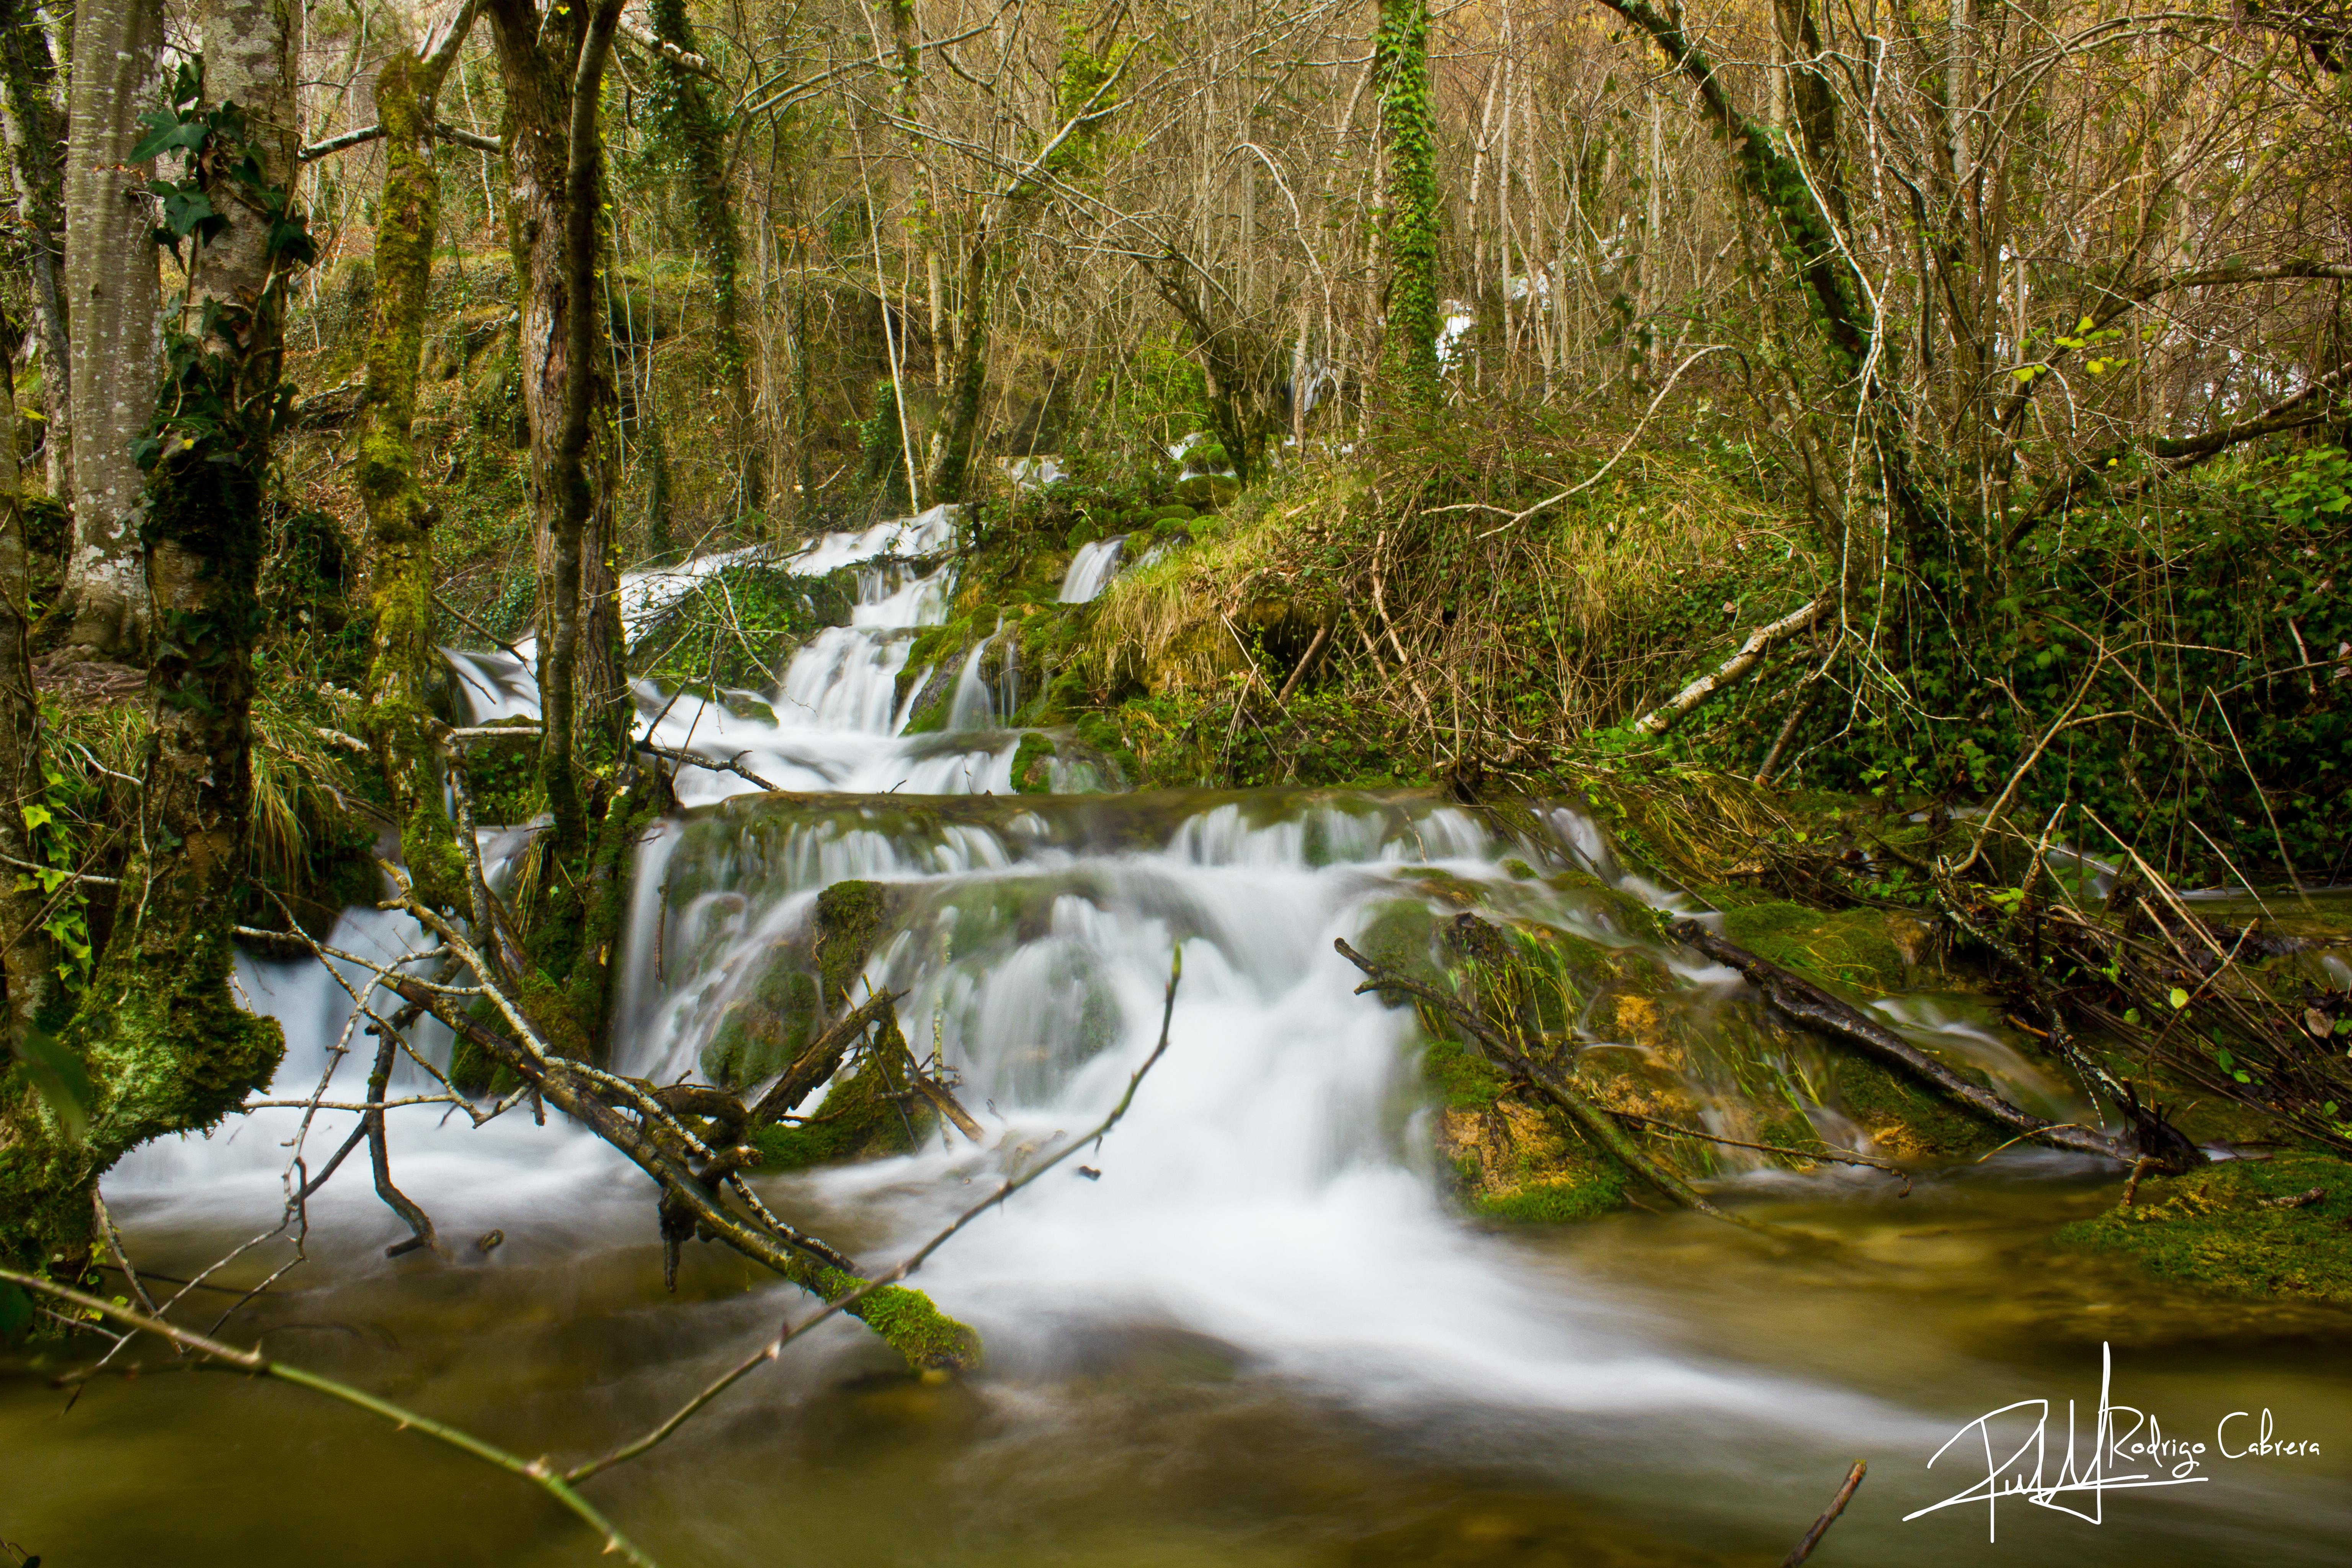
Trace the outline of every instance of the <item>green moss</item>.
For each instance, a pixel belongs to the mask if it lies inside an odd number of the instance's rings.
[[[1032,732],[1024,737],[1015,752],[1013,764],[1013,776],[1016,791],[1024,794],[1052,794],[1053,769],[1055,749],[1052,741],[1045,735]]]
[[[700,1058],[703,1073],[711,1082],[729,1088],[743,1088],[778,1074],[798,1058],[814,1037],[823,1021],[817,977],[788,956],[781,956],[763,972],[750,993],[727,1009]]]
[[[911,1152],[936,1125],[937,1113],[925,1100],[909,1093],[904,1072],[905,1047],[895,1025],[886,1025],[875,1046],[846,1078],[836,1078],[816,1112],[804,1121],[757,1129],[751,1142],[761,1151],[762,1170],[790,1170]]]
[[[881,884],[866,881],[843,881],[832,884],[820,893],[815,904],[814,953],[824,988],[823,996],[827,1007],[838,1010],[851,1002],[853,988],[892,914],[890,890]]]
[[[2352,1308],[2352,1163],[2315,1154],[2289,1154],[2267,1161],[2231,1161],[2174,1177],[2152,1177],[2140,1184],[2134,1205],[2062,1227],[2052,1239],[2059,1247],[2126,1255],[2158,1278],[2220,1294],[2241,1297],[2294,1296]],[[2315,1188],[2325,1195],[2305,1207],[2263,1207],[2263,1200],[2297,1195]]]
[[[1788,901],[1772,900],[1725,908],[1726,933],[1730,940],[1779,964],[1818,980],[1824,979],[1881,991],[1897,989],[1905,984],[1906,965],[1903,952],[1890,935],[1889,914],[1874,909],[1854,909],[1830,914]]]
[[[1423,1079],[1444,1106],[1454,1110],[1475,1111],[1490,1108],[1507,1089],[1510,1082],[1502,1073],[1451,1039],[1432,1039],[1423,1055],[1422,1068]]]
[[[1979,1157],[2016,1136],[2015,1131],[1873,1059],[1843,1053],[1837,1059],[1832,1079],[1833,1096],[1846,1113],[1868,1131],[1874,1141],[1895,1154],[1953,1159]],[[1982,1072],[1954,1066],[1954,1071],[1991,1087]]]
[[[1476,1197],[1470,1205],[1474,1213],[1485,1217],[1529,1223],[1563,1224],[1591,1219],[1624,1206],[1624,1177],[1618,1172],[1595,1170],[1573,1177],[1548,1180],[1518,1187],[1501,1194]]]

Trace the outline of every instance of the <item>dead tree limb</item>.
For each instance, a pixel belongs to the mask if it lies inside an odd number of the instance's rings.
[[[1808,1560],[1830,1528],[1841,1515],[1864,1479],[1867,1462],[1859,1460],[1854,1463],[1843,1484],[1828,1506],[1782,1562],[1780,1568],[1798,1568]]]
[[[1635,721],[1634,728],[1646,734],[1662,735],[1676,721],[1717,692],[1744,678],[1776,643],[1815,624],[1832,601],[1826,594],[1777,620],[1754,629],[1738,651],[1713,670],[1692,680],[1675,696]]]
[[[1684,920],[1668,929],[1672,938],[1739,971],[1776,1011],[1798,1025],[1846,1044],[1916,1077],[1989,1119],[2040,1142],[2131,1165],[2136,1153],[2102,1133],[2035,1117],[1997,1094],[1962,1078],[1891,1030],[1817,985],[1709,931],[1695,921]]]

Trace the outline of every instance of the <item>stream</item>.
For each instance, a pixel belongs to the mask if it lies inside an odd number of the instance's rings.
[[[1157,1039],[1171,951],[1184,953],[1167,1054],[1105,1142],[969,1227],[911,1281],[984,1336],[985,1365],[955,1382],[919,1382],[857,1323],[831,1321],[649,1456],[588,1484],[589,1497],[664,1564],[1000,1565],[1766,1564],[1780,1562],[1858,1458],[1870,1474],[1815,1563],[2324,1564],[2352,1559],[2352,1371],[2341,1314],[2204,1301],[2112,1261],[2046,1249],[2049,1230],[2115,1202],[2112,1172],[2024,1147],[1902,1184],[1873,1170],[1790,1175],[1727,1153],[1713,1196],[1811,1238],[1777,1242],[1695,1215],[1633,1212],[1559,1228],[1466,1219],[1446,1192],[1412,1014],[1352,993],[1360,976],[1331,950],[1399,909],[1483,908],[1646,955],[1698,1047],[1682,1066],[1701,1104],[1727,1085],[1752,997],[1736,976],[1625,926],[1621,898],[1703,913],[1621,867],[1594,822],[1563,807],[1518,836],[1428,794],[1323,790],[1013,795],[1014,700],[966,658],[946,731],[908,737],[898,687],[916,630],[945,614],[955,520],[944,510],[820,541],[794,570],[863,566],[853,621],[806,643],[773,690],[709,702],[638,691],[656,739],[805,794],[780,799],[730,772],[681,770],[683,813],[646,835],[617,999],[615,1068],[667,1081],[698,1071],[720,1018],[834,880],[903,883],[908,915],[870,962],[919,1053],[936,1046],[988,1140],[935,1135],[915,1154],[756,1181],[770,1205],[878,1268],[912,1248],[1034,1149],[1099,1121]],[[687,1246],[674,1297],[665,1292],[650,1184],[592,1135],[519,1110],[478,1131],[434,1106],[393,1112],[392,1170],[451,1244],[446,1258],[383,1255],[404,1232],[354,1160],[309,1206],[303,1260],[222,1332],[528,1453],[578,1458],[643,1429],[814,1301],[719,1246]],[[585,1563],[597,1546],[531,1486],[299,1389],[232,1376],[181,1376],[152,1348],[145,1375],[65,1394],[22,1378],[0,1385],[0,1535],[52,1563]],[[349,1114],[277,1110],[134,1153],[104,1184],[142,1268],[184,1277],[278,1221],[293,1138],[315,1167],[351,1130]],[[2069,1407],[2086,1455],[2109,1344],[2114,1399],[2209,1450],[2188,1485],[2061,1496],[2097,1524],[2014,1498],[1903,1520],[1985,1479],[1981,1445],[1928,1458],[1975,1417],[2021,1400],[2054,1401],[2045,1477],[2058,1479]],[[237,973],[247,1001],[286,1026],[279,1097],[331,1089],[358,1099],[368,1065],[345,993],[317,965],[247,959]],[[1883,1005],[1885,1018],[2050,1115],[2087,1109],[1960,998],[1920,993]],[[478,722],[534,713],[529,671],[509,654],[452,654]],[[405,917],[354,909],[334,942],[392,960],[418,945]],[[629,579],[632,620],[675,601],[726,557]],[[2235,1451],[2271,1411],[2278,1438],[2318,1443],[2319,1456],[2221,1457],[2215,1429]],[[295,1255],[280,1237],[215,1276],[241,1292]],[[1091,597],[1121,564],[1108,548],[1064,596]],[[404,1063],[394,1093],[433,1087]]]

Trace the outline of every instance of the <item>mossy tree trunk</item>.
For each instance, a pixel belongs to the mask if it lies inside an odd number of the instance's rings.
[[[757,423],[750,373],[751,356],[741,330],[740,300],[740,237],[730,177],[726,126],[712,108],[702,79],[667,55],[653,57],[655,127],[679,162],[697,248],[711,275],[714,349],[729,392],[742,508],[764,511],[768,504],[765,444]],[[656,37],[690,54],[699,53],[683,0],[653,0],[651,17]]]
[[[1442,322],[1436,281],[1441,200],[1435,164],[1435,130],[1427,49],[1429,20],[1427,0],[1380,0],[1373,62],[1381,95],[1386,172],[1382,233],[1386,261],[1382,367],[1397,401],[1414,405],[1433,405],[1439,390],[1435,344]]]
[[[1007,216],[990,212],[976,213],[974,232],[967,238],[959,269],[959,300],[952,336],[953,348],[941,375],[942,406],[929,444],[923,493],[933,503],[964,500],[987,377],[994,273],[1000,249],[1009,243],[1003,231],[1012,226],[1017,242],[1019,203]]]
[[[14,324],[0,317],[0,854],[23,864],[38,861],[26,807],[37,805],[44,794],[41,726],[28,660],[30,636],[28,564],[16,440],[16,393],[13,370]],[[56,992],[51,947],[41,928],[46,892],[40,882],[15,866],[0,868],[0,920],[6,927],[5,947],[0,947],[0,985],[5,985],[5,1013],[0,1013],[0,1030],[7,1037],[0,1051],[0,1074],[20,1050]]]
[[[0,1257],[37,1268],[79,1270],[89,1254],[91,1185],[126,1150],[166,1133],[207,1128],[268,1080],[284,1051],[278,1023],[244,1013],[231,990],[234,910],[244,875],[251,801],[250,714],[271,432],[279,396],[282,317],[289,282],[310,256],[310,240],[288,205],[299,141],[295,94],[298,14],[281,0],[211,0],[197,10],[211,100],[181,111],[182,124],[206,123],[205,140],[186,160],[226,225],[207,242],[190,235],[187,330],[172,334],[170,395],[162,401],[142,530],[156,654],[150,679],[150,731],[133,855],[122,877],[116,923],[99,969],[61,1043],[87,1080],[87,1126],[77,1130],[27,1093],[0,1107]],[[207,111],[226,100],[246,111],[241,133]]]
[[[148,204],[137,197],[147,175],[128,158],[140,137],[135,116],[149,104],[163,34],[162,0],[79,0],[75,13],[68,104],[68,153],[63,183],[67,308],[70,344],[71,426],[75,440],[72,541],[61,605],[72,646],[100,655],[132,658],[145,641],[147,611],[135,518],[143,481],[130,449],[154,413],[160,354],[160,270]]]
[[[404,858],[425,897],[444,906],[458,907],[464,897],[464,867],[444,802],[440,762],[430,734],[429,682],[433,658],[434,524],[437,514],[420,484],[412,427],[440,200],[439,175],[428,138],[433,103],[473,18],[471,1],[424,52],[396,45],[380,69],[373,95],[385,134],[386,169],[379,198],[373,259],[374,289],[355,479],[369,524],[374,635],[367,692],[369,720],[402,837]]]
[[[5,136],[26,247],[34,329],[40,344],[47,431],[45,455],[50,494],[63,500],[72,493],[70,460],[70,356],[64,293],[64,226],[62,198],[65,146],[64,125],[56,102],[57,69],[47,33],[32,0],[0,0],[0,128]]]

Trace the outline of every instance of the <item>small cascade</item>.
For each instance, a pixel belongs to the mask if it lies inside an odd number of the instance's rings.
[[[858,594],[847,626],[823,630],[799,649],[773,691],[676,695],[639,681],[635,695],[648,740],[743,772],[685,768],[676,779],[680,800],[691,805],[758,789],[745,773],[788,791],[911,791],[929,794],[1010,792],[1017,735],[1006,731],[1018,698],[1017,673],[988,688],[985,718],[962,729],[991,731],[988,740],[900,736],[908,717],[898,693],[914,633],[944,618],[955,569],[944,557],[955,543],[957,508],[943,506],[859,531],[829,533],[786,560],[786,570],[808,577],[856,567]],[[477,724],[538,717],[533,641],[508,652],[445,650]],[[755,546],[626,574],[620,584],[625,636],[726,566],[768,557]],[[922,671],[908,686],[919,689]]]
[[[949,731],[1003,730],[1010,726],[1021,702],[1017,634],[1002,626],[968,653],[950,702]]]
[[[1119,571],[1124,546],[1129,535],[1123,534],[1081,545],[1074,554],[1060,588],[1059,598],[1062,603],[1087,603],[1097,597]]]

